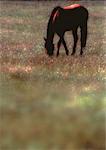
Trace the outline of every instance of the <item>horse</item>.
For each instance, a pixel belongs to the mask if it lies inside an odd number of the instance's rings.
[[[44,37],[45,42],[45,46],[46,52],[49,56],[52,56],[54,53],[54,46],[53,41],[55,33],[59,36],[59,40],[57,44],[57,56],[59,55],[59,51],[61,44],[62,43],[65,49],[66,53],[66,55],[69,55],[69,51],[67,47],[66,43],[64,39],[64,35],[66,31],[72,31],[73,37],[74,39],[73,50],[71,54],[72,55],[74,55],[76,51],[76,47],[78,39],[77,31],[78,27],[80,27],[81,37],[80,39],[81,45],[80,55],[84,54],[83,53],[83,49],[85,48],[87,39],[87,28],[88,14],[89,16],[88,11],[85,7],[78,4],[75,4],[68,6],[61,8],[63,7],[58,6],[53,9],[48,22],[47,29],[47,38]]]

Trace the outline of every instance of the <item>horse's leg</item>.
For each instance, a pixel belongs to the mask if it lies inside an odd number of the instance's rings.
[[[80,55],[82,55],[83,54],[83,50],[86,45],[87,35],[87,22],[81,26],[81,48]]]
[[[76,50],[77,41],[78,41],[77,29],[76,29],[72,30],[72,31],[74,39],[74,41],[73,50],[71,55],[74,55]]]
[[[60,38],[57,45],[57,58],[59,54],[59,51],[61,43],[61,38]]]
[[[64,39],[65,38],[62,38],[62,42],[64,46],[66,53],[66,55],[69,55],[69,50],[67,48],[66,43]]]

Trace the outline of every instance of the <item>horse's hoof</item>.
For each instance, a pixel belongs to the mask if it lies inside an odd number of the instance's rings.
[[[74,55],[76,53],[71,53],[71,55]]]
[[[67,51],[66,53],[67,57],[69,55],[69,51]]]
[[[58,54],[55,56],[58,57],[60,55]]]
[[[83,52],[80,52],[80,56],[84,55],[83,54]]]

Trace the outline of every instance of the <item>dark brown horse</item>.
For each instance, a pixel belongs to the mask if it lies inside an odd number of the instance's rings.
[[[67,49],[66,43],[64,39],[64,35],[66,31],[71,31],[72,29],[72,33],[74,38],[74,43],[73,48],[72,55],[75,54],[77,42],[78,40],[77,30],[79,26],[81,30],[81,48],[80,55],[84,54],[83,53],[83,49],[86,45],[87,35],[87,26],[88,14],[88,10],[82,6],[78,4],[74,4],[63,8],[62,8],[59,6],[55,7],[52,12],[48,23],[47,30],[47,38],[43,38],[45,39],[45,45],[46,51],[49,56],[52,56],[54,51],[54,46],[53,42],[54,34],[56,33],[60,38],[57,45],[57,57],[59,54],[59,50],[62,42],[62,44],[63,44],[67,55],[69,54],[68,47]]]

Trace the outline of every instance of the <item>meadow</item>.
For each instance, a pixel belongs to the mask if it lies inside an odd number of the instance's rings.
[[[71,32],[65,33],[65,38],[70,51],[70,55],[66,57],[64,48],[61,47],[58,59],[55,55],[51,58],[45,54],[44,43],[43,37],[46,36],[47,23],[52,9],[57,5],[64,6],[78,2],[66,1],[45,1],[31,2],[27,1],[21,2],[17,1],[13,2],[9,1],[5,1],[0,3],[0,77],[0,150],[105,150],[105,123],[106,89],[105,82],[106,78],[105,57],[105,49],[106,39],[105,34],[106,30],[105,23],[105,6],[103,1],[99,2],[93,2],[89,1],[87,2],[81,1],[80,3],[86,7],[89,11],[88,32],[88,36],[87,45],[83,57],[79,56],[80,48],[80,41],[78,43],[76,56],[71,56],[73,42],[73,38]],[[54,41],[55,47],[58,39],[56,35]]]

